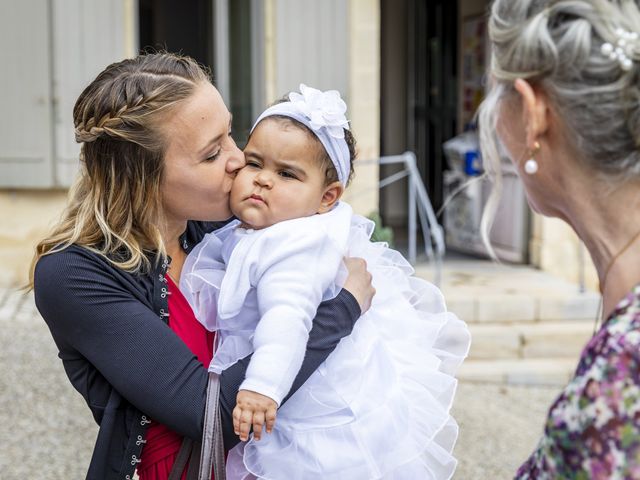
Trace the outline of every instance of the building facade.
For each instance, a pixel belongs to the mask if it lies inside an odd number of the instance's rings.
[[[163,49],[187,53],[212,69],[213,79],[234,115],[234,134],[242,145],[254,118],[269,104],[302,83],[322,89],[338,89],[348,103],[352,129],[358,141],[359,159],[370,159],[411,150],[417,152],[418,165],[434,206],[438,209],[448,196],[446,176],[449,169],[441,144],[464,130],[469,120],[465,85],[482,82],[466,70],[470,47],[464,34],[485,13],[489,0],[398,0],[193,0],[185,3],[168,0],[30,0],[26,2],[0,1],[1,64],[10,66],[0,78],[0,91],[5,109],[0,130],[0,259],[7,268],[0,285],[24,283],[36,240],[42,237],[64,208],[67,190],[77,172],[79,147],[74,141],[71,113],[75,100],[86,84],[107,64],[136,54],[140,49]],[[519,223],[519,255],[510,259],[530,263],[567,277],[578,276],[578,240],[561,223],[531,216],[525,208],[501,216],[505,228],[494,234],[495,242],[513,243],[513,223]],[[378,179],[394,172],[391,166],[380,172],[376,164],[364,163],[356,168],[356,177],[345,198],[362,214],[380,211],[385,222],[401,231],[407,220],[406,189],[401,183],[378,192]],[[524,202],[521,190],[506,193],[507,203]],[[468,202],[481,205],[482,195]]]

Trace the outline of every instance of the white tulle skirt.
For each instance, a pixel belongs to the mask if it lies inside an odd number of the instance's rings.
[[[400,254],[383,244],[370,242],[371,222],[354,215],[351,228],[349,256],[365,258],[376,292],[371,309],[357,321],[352,334],[342,340],[332,354],[294,395],[278,411],[275,428],[271,434],[263,434],[261,441],[251,440],[232,449],[227,460],[227,475],[230,480],[259,478],[263,479],[356,480],[384,479],[423,480],[451,478],[457,464],[452,452],[458,433],[457,425],[450,413],[456,389],[455,371],[469,352],[470,337],[466,324],[447,310],[441,292],[432,284],[412,276],[413,268]]]

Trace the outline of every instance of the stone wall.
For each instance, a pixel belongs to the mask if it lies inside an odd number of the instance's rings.
[[[352,129],[357,141],[358,158],[363,160],[379,158],[380,132],[380,8],[378,0],[350,0],[349,9],[350,71],[349,114]],[[378,192],[379,170],[377,164],[358,164],[356,161],[354,181],[345,194],[345,200],[351,204],[356,212],[365,215],[378,210]]]
[[[44,236],[61,214],[66,202],[66,191],[41,191],[17,190],[15,191],[0,191],[0,262],[3,266],[3,273],[0,277],[0,286],[22,286],[28,281],[28,272],[35,246]]]

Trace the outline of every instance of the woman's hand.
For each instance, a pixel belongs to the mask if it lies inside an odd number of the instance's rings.
[[[357,301],[363,314],[370,308],[373,297],[375,294],[375,289],[372,285],[372,276],[367,270],[366,262],[361,258],[355,258],[345,257],[344,262],[348,272],[348,276],[343,287],[347,291],[352,294]]]

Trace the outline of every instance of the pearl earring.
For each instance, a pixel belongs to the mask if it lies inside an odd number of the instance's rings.
[[[535,142],[534,147],[530,154],[530,159],[525,162],[524,169],[526,173],[530,175],[534,175],[538,171],[539,167],[538,162],[534,159],[535,155],[539,152],[540,148],[539,142]]]
[[[524,167],[526,173],[530,175],[535,175],[533,174],[537,173],[539,167],[537,162],[534,158],[530,158],[532,159],[527,160]]]

